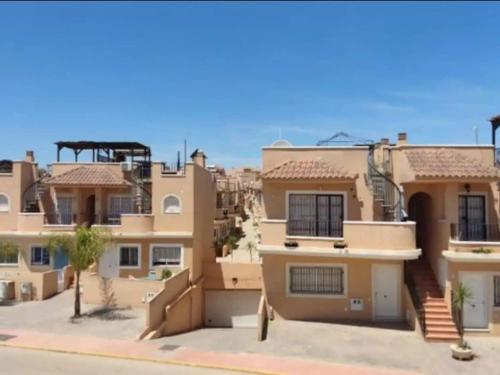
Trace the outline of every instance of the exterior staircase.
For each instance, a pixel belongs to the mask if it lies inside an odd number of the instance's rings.
[[[368,161],[367,181],[372,193],[374,201],[381,209],[380,219],[383,221],[399,221],[404,220],[405,216],[403,208],[403,201],[402,192],[395,182],[391,180],[389,171],[382,168],[376,167],[374,155],[378,145],[374,144],[369,146]]]
[[[419,320],[423,331],[425,341],[442,342],[458,341],[459,337],[458,332],[449,309],[444,299],[440,288],[435,278],[432,270],[429,264],[423,259],[418,260],[407,263],[407,284],[410,290],[415,307],[419,316]]]

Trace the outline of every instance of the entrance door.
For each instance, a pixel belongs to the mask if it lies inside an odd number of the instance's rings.
[[[90,195],[87,199],[86,205],[87,211],[87,224],[89,227],[95,224],[95,195]]]
[[[110,278],[119,277],[119,251],[115,248],[111,248],[106,251],[101,257],[99,261],[99,274],[101,277]]]
[[[460,240],[471,241],[482,241],[486,240],[487,232],[486,234],[485,209],[485,197],[481,195],[459,195],[459,236]]]
[[[471,329],[483,329],[488,328],[488,321],[486,303],[486,294],[487,284],[485,275],[478,273],[461,273],[460,276],[461,281],[471,292],[472,296],[470,301],[464,305],[464,327]]]
[[[386,264],[374,264],[372,268],[373,296],[373,302],[374,306],[373,310],[374,314],[374,320],[396,320],[400,319],[400,289],[401,269],[400,265]]]

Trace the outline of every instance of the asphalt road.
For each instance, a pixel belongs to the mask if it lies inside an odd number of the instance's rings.
[[[49,374],[54,375],[60,374],[85,375],[107,374],[108,375],[118,374],[151,375],[155,374],[196,375],[201,374],[206,375],[223,374],[233,375],[238,373],[221,370],[171,365],[139,361],[108,358],[41,351],[0,347],[0,374],[39,375]]]

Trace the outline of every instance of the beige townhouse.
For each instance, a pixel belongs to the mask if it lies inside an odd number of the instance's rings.
[[[495,147],[491,145],[410,145],[402,132],[394,145],[387,138],[377,142],[362,141],[348,146],[326,144],[310,147],[294,147],[283,141],[262,150],[263,216],[261,223],[262,239],[258,249],[262,258],[263,290],[269,312],[278,318],[301,320],[356,322],[399,321],[407,320],[421,328],[427,340],[454,340],[458,336],[453,320],[450,301],[452,290],[461,281],[471,289],[474,298],[465,310],[465,325],[469,332],[483,332],[498,334],[500,292],[499,195],[499,170],[495,163]]]
[[[73,233],[78,225],[106,228],[112,234],[113,244],[99,261],[94,274],[84,280],[84,300],[100,303],[99,279],[104,278],[131,281],[122,288],[136,293],[119,292],[120,283],[115,280],[115,294],[118,304],[137,305],[145,302],[144,294],[149,291],[153,294],[164,287],[159,280],[166,269],[175,275],[187,269],[189,283],[197,284],[202,277],[202,266],[205,253],[212,251],[213,222],[215,207],[215,186],[212,176],[205,167],[205,155],[200,151],[192,155],[192,161],[181,167],[168,168],[164,163],[151,161],[150,148],[135,142],[57,142],[57,161],[51,164],[47,172],[41,173],[29,152],[25,161],[12,162],[10,170],[0,173],[0,202],[6,199],[0,223],[0,239],[14,242],[20,246],[21,254],[15,259],[4,259],[0,267],[2,278],[15,281],[16,296],[23,282],[31,282],[34,288],[32,298],[42,299],[50,295],[39,290],[38,283],[32,282],[33,275],[53,269],[64,269],[68,262],[63,254],[50,255],[44,245],[48,236],[57,233]],[[61,154],[69,149],[75,161],[61,161]],[[87,162],[82,160],[86,152]]]

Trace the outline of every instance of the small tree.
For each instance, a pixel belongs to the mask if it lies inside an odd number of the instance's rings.
[[[109,232],[105,230],[96,228],[89,228],[82,226],[78,227],[74,235],[64,234],[51,236],[48,241],[47,246],[49,252],[54,253],[58,251],[64,251],[68,256],[69,262],[72,266],[76,275],[75,282],[74,318],[81,317],[80,288],[80,278],[81,272],[87,269],[101,257],[106,250],[106,248],[111,242],[111,237]]]
[[[460,337],[458,345],[461,348],[467,348],[467,344],[464,340],[463,310],[465,303],[469,303],[472,297],[472,293],[466,286],[461,283],[459,283],[458,287],[453,291],[453,295],[452,302],[454,308],[456,312],[456,320],[458,331]]]

